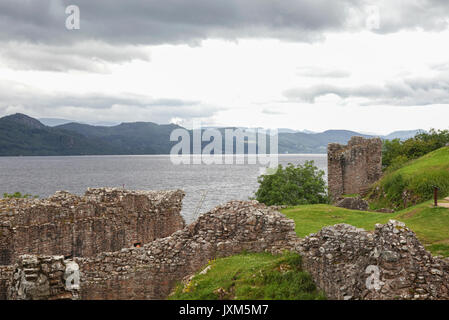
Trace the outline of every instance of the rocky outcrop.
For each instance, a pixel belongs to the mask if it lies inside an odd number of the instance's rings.
[[[297,251],[303,256],[303,266],[313,277],[318,287],[325,291],[329,299],[436,299],[449,299],[449,265],[447,261],[432,256],[417,239],[415,234],[402,223],[392,220],[384,225],[377,224],[374,232],[370,232],[345,224],[341,224],[324,228],[319,232],[306,237],[298,246]]]
[[[328,181],[329,193],[332,198],[336,199],[345,194],[358,194],[366,192],[370,185],[379,180],[382,174],[382,142],[380,138],[366,139],[356,136],[351,138],[347,145],[342,145],[335,143],[328,144]]]
[[[366,200],[362,199],[359,197],[347,197],[340,199],[335,205],[335,206],[348,209],[355,210],[368,211],[369,209],[369,204]]]

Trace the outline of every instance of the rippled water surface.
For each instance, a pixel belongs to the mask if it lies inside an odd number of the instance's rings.
[[[233,199],[246,200],[254,194],[258,187],[257,178],[260,173],[261,165],[257,164],[234,164],[230,165],[220,164],[207,165],[203,164],[192,164],[174,165],[168,155],[151,155],[147,156],[75,156],[53,157],[0,157],[0,193],[12,193],[18,191],[46,197],[58,190],[64,190],[77,194],[82,195],[88,187],[124,187],[128,189],[151,190],[182,189],[187,193],[183,203],[183,216],[190,222],[204,192],[208,191],[199,212],[204,212],[220,204]],[[314,160],[316,165],[327,172],[327,155],[308,155],[279,155],[279,163],[285,165],[289,163],[297,164],[309,160]]]

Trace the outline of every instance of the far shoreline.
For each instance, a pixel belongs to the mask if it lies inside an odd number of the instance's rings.
[[[21,158],[44,157],[127,157],[134,156],[132,157],[139,156],[156,156],[161,157],[166,156],[170,156],[170,154],[88,154],[84,155],[0,155],[0,158]],[[254,154],[254,156],[280,156],[278,157],[287,156],[327,156],[327,153],[285,153],[281,154]],[[230,154],[228,155],[220,155],[223,156],[248,156],[248,154]],[[199,154],[192,155],[185,155],[185,157],[194,156],[199,156]],[[208,156],[210,155],[205,155]]]

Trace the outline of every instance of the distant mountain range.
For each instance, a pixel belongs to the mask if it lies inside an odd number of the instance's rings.
[[[72,122],[62,119],[42,119],[47,125],[38,120],[23,114],[15,114],[0,118],[0,156],[65,155],[115,155],[169,154],[171,149],[177,142],[170,142],[170,135],[173,130],[183,127],[173,124],[161,125],[150,122],[123,123],[110,126],[98,126]],[[280,129],[278,139],[278,153],[326,153],[328,143],[334,142],[345,144],[353,136],[373,137],[373,136],[345,130],[330,130],[320,133],[315,133],[285,129]],[[411,131],[398,131],[380,138],[389,139],[399,138],[404,139],[414,136],[419,130]],[[226,128],[218,128],[221,132]],[[203,141],[203,146],[209,143]],[[188,132],[192,137],[192,131]]]
[[[44,125],[52,127],[61,125],[74,122],[77,122],[77,121],[65,119],[55,118],[39,118],[38,120]],[[115,122],[102,121],[100,122],[79,122],[80,123],[93,125],[98,126],[114,126],[120,124]]]

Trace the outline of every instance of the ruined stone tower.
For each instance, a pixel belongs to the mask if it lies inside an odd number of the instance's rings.
[[[382,141],[378,138],[366,139],[362,137],[355,136],[350,139],[347,145],[342,145],[335,143],[328,144],[328,184],[330,196],[335,199],[344,194],[356,194],[363,193],[370,185],[378,180],[382,174]]]

